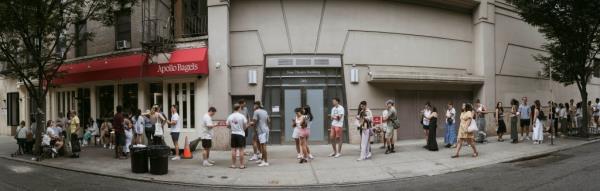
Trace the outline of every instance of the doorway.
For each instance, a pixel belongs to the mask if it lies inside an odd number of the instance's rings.
[[[325,104],[324,95],[324,89],[316,87],[304,87],[302,88],[288,88],[284,89],[284,116],[285,126],[285,141],[288,142],[294,141],[292,137],[293,130],[292,127],[292,121],[295,117],[295,113],[294,110],[299,107],[309,106],[314,117],[310,125],[311,127],[310,132],[309,141],[324,141],[324,102]]]
[[[84,129],[87,129],[89,125],[88,122],[91,116],[90,115],[91,110],[90,97],[90,89],[88,88],[79,88],[77,91],[78,93],[76,98],[77,102],[78,115],[81,121],[79,122],[83,125]]]

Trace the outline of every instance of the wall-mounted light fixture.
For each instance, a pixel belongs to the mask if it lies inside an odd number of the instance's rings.
[[[358,84],[359,82],[359,70],[357,68],[354,68],[350,69],[350,79],[351,83]]]
[[[257,70],[249,70],[248,73],[248,84],[251,85],[256,85],[257,83]]]
[[[216,69],[220,69],[221,67],[221,63],[219,62],[218,61],[215,65]]]

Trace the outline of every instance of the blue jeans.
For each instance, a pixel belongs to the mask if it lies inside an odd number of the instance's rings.
[[[449,144],[453,145],[456,144],[457,140],[457,134],[456,123],[452,123],[450,126],[448,123],[445,124],[446,130],[444,138],[444,142],[445,144]]]

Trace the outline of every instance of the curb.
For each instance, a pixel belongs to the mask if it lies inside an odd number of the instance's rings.
[[[468,167],[463,169],[445,171],[440,173],[428,175],[398,178],[392,178],[368,181],[360,181],[344,183],[309,184],[303,185],[295,185],[285,186],[281,185],[267,186],[243,185],[229,185],[213,184],[191,183],[157,180],[153,178],[142,178],[122,176],[110,174],[88,171],[74,168],[62,167],[50,164],[2,155],[0,158],[13,161],[26,163],[41,166],[58,169],[101,176],[136,181],[161,184],[178,186],[199,187],[224,188],[249,189],[277,189],[306,188],[342,187],[365,185],[415,179],[417,178],[434,176],[448,173],[457,172],[473,169],[483,166]],[[552,154],[558,152],[571,149],[600,141],[600,139],[592,139],[580,144],[536,154],[516,158],[505,161],[499,161],[491,164],[505,163],[511,163],[541,158]],[[491,165],[490,163],[482,166]]]

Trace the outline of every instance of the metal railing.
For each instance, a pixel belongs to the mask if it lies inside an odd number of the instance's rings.
[[[176,38],[186,38],[193,37],[204,36],[208,34],[208,30],[207,26],[208,16],[206,15],[190,15],[183,18],[182,27],[183,30],[181,34],[177,35]]]

